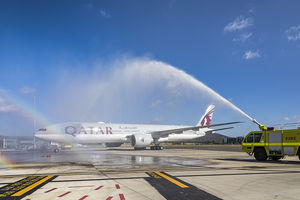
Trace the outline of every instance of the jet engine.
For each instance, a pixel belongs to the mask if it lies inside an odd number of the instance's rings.
[[[131,145],[132,146],[136,149],[144,149],[148,146],[153,142],[153,139],[151,135],[149,134],[135,134],[130,137],[130,141]]]

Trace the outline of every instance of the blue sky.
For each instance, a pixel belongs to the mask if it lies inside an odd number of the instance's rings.
[[[0,134],[11,135],[32,134],[32,119],[37,118],[39,124],[43,121],[50,123],[66,121],[104,121],[134,123],[195,124],[207,105],[215,102],[203,94],[198,97],[187,96],[175,97],[161,89],[162,82],[154,83],[156,90],[148,90],[134,87],[134,98],[130,98],[120,83],[114,84],[117,75],[111,69],[120,69],[133,59],[138,59],[143,63],[153,60],[168,64],[182,70],[203,82],[259,121],[268,125],[279,123],[295,122],[300,120],[299,100],[300,46],[300,18],[298,1],[178,1],[66,1],[0,1]],[[104,101],[102,97],[95,98],[89,112],[83,113],[87,105],[85,99],[90,99],[93,92],[85,93],[89,88],[106,82],[111,84],[103,90],[111,99]],[[227,107],[216,105],[215,122],[247,119]],[[251,123],[227,133],[233,135],[243,135],[252,128]],[[36,112],[34,111],[33,96],[37,97]],[[139,78],[135,85],[145,85]],[[116,96],[120,90],[123,96]],[[122,80],[126,79],[120,74]]]

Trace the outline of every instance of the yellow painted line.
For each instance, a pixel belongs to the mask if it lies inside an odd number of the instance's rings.
[[[177,185],[182,188],[188,188],[190,187],[186,185],[170,177],[166,175],[161,173],[162,172],[156,171],[155,173],[164,178]]]
[[[41,180],[27,187],[12,195],[10,196],[20,196],[36,187],[46,181],[55,176],[53,175],[49,175],[51,176],[48,176]]]

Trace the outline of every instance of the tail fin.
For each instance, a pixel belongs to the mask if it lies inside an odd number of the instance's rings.
[[[206,126],[211,124],[213,114],[215,106],[213,105],[209,105],[206,110],[205,114],[202,116],[200,120],[197,124],[197,126]]]

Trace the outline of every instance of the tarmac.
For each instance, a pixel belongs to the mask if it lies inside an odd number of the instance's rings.
[[[227,152],[225,147],[213,150],[189,149],[167,149],[160,151],[145,150],[141,151],[135,151],[130,148],[98,149],[82,149],[63,151],[58,153],[10,151],[4,152],[0,155],[0,188],[0,199],[45,200],[52,199],[61,200],[65,199],[84,200],[102,199],[107,200],[137,200],[150,199],[155,200],[166,199],[170,200],[199,199],[300,199],[300,162],[297,157],[287,157],[279,161],[270,161],[258,162],[247,154],[238,150],[234,151],[229,147]]]

